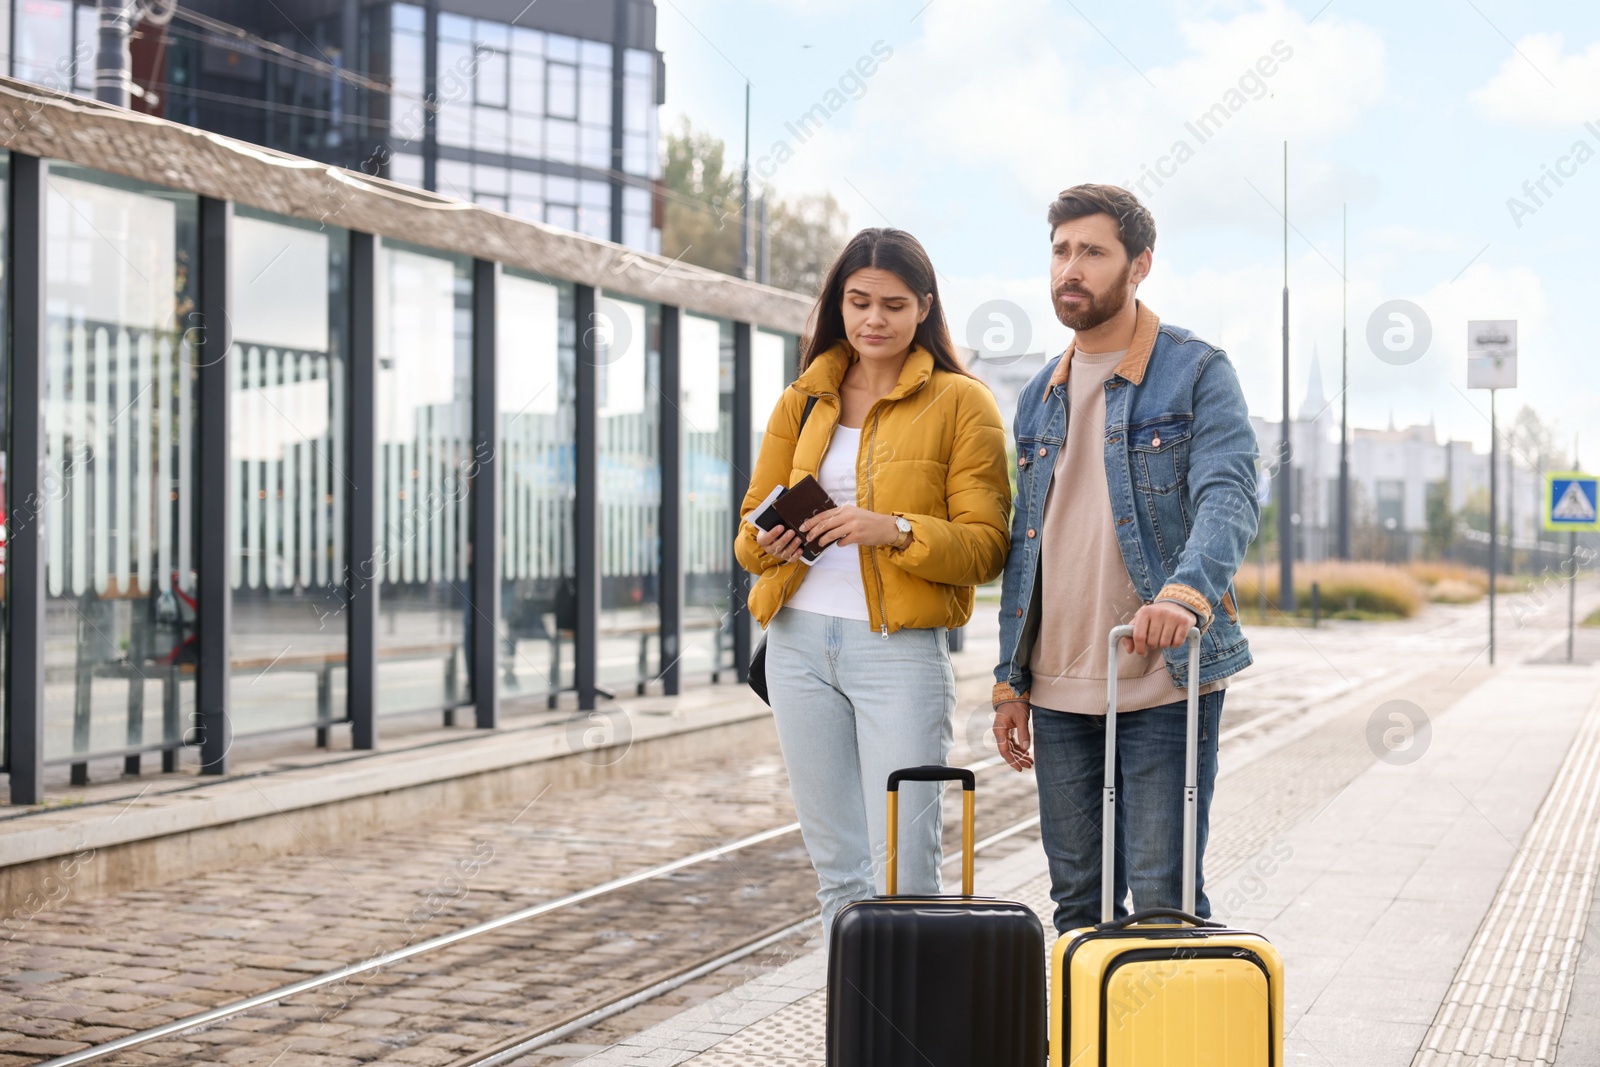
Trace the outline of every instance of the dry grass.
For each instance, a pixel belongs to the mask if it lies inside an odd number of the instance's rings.
[[[1437,603],[1460,604],[1472,603],[1484,598],[1486,582],[1478,583],[1452,578],[1443,578],[1427,586],[1426,593],[1429,600]]]
[[[1310,584],[1318,583],[1322,613],[1330,618],[1353,612],[1358,617],[1382,616],[1410,617],[1420,609],[1425,599],[1424,585],[1404,568],[1380,563],[1328,561],[1320,563],[1296,565],[1295,572],[1296,615],[1310,615]],[[1241,570],[1235,578],[1238,599],[1246,606],[1257,603],[1259,570],[1250,567]],[[1265,591],[1268,604],[1276,609],[1279,602],[1278,568],[1271,566],[1266,577]]]

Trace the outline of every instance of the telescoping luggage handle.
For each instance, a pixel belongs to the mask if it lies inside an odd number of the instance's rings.
[[[1124,919],[1124,924],[1160,914],[1170,917],[1181,917],[1197,925],[1209,925],[1194,915],[1196,891],[1197,847],[1199,686],[1200,630],[1191,626],[1187,635],[1188,655],[1187,714],[1182,859],[1182,911],[1174,915],[1171,909],[1152,909]],[[1118,640],[1133,635],[1132,625],[1119,625],[1109,631],[1106,738],[1103,792],[1102,925],[1113,923],[1115,883],[1115,791]]]
[[[897,894],[898,830],[898,804],[899,786],[902,781],[937,782],[960,781],[963,788],[962,887],[962,896],[973,896],[975,856],[975,773],[969,769],[930,765],[892,771],[887,782],[887,849],[885,887],[887,896]]]

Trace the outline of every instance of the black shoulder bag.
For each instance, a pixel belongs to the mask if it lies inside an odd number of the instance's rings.
[[[767,638],[765,632],[753,653],[747,670],[747,682],[751,689],[766,703],[770,706],[766,675],[766,652]],[[818,399],[815,395],[807,398],[799,423],[796,436],[797,443],[801,432]]]

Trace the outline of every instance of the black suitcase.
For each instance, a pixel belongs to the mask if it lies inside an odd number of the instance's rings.
[[[971,770],[933,766],[894,771],[888,778],[886,895],[846,905],[838,914],[831,932],[827,990],[826,1064],[830,1067],[1042,1067],[1046,1059],[1046,1004],[1044,931],[1038,917],[1022,903],[973,896],[975,775]],[[900,781],[959,781],[964,786],[962,896],[897,897],[897,801]]]

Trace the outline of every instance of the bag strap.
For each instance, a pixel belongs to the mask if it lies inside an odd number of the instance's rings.
[[[815,395],[808,395],[799,421],[799,425],[797,429],[797,439],[811,413],[818,401],[819,397]]]

